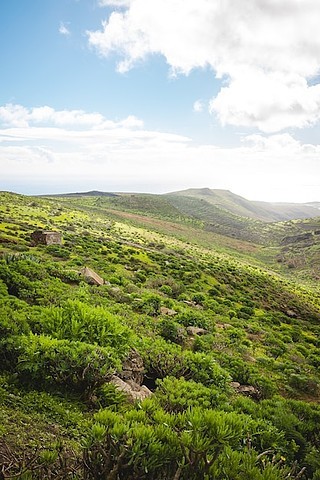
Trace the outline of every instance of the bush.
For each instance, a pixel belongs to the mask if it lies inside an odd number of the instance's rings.
[[[122,415],[106,410],[99,411],[95,417],[95,422],[88,433],[85,452],[86,466],[94,478],[122,478],[164,480],[210,479],[221,480],[229,479],[276,480],[288,478],[288,470],[283,467],[279,457],[272,463],[263,455],[263,461],[259,462],[258,452],[248,444],[251,438],[277,438],[277,431],[267,423],[253,421],[249,416],[196,408],[177,414],[170,414],[161,409],[154,400],[147,400],[140,405],[138,410],[133,410]]]
[[[201,407],[206,409],[221,406],[227,399],[226,395],[214,387],[207,387],[192,380],[188,381],[183,378],[177,379],[173,377],[166,377],[165,379],[157,381],[157,388],[154,397],[155,400],[159,402],[162,408],[169,413],[177,413],[185,411],[189,408]]]
[[[94,390],[101,386],[114,371],[120,368],[120,362],[114,350],[100,347],[80,342],[53,339],[47,336],[30,334],[12,337],[6,342],[6,352],[11,359],[11,371],[16,371],[22,382],[30,385],[34,388],[56,389],[57,387],[82,394],[87,398],[91,396]]]
[[[144,313],[151,316],[155,316],[159,314],[160,312],[161,301],[162,299],[159,295],[151,293],[145,293],[139,299],[135,299],[133,303],[133,308],[137,310],[139,312]]]
[[[203,328],[207,329],[210,325],[211,323],[208,318],[207,315],[202,312],[196,311],[185,311],[176,315],[175,320],[185,326],[185,327],[192,326]]]
[[[178,323],[169,318],[165,318],[160,322],[159,327],[159,332],[162,337],[166,340],[179,344],[183,344],[186,338],[187,334],[186,335],[186,330]]]
[[[211,355],[207,355],[203,353],[194,353],[190,351],[183,351],[180,346],[174,344],[170,344],[161,339],[143,339],[139,347],[139,352],[142,356],[147,374],[153,378],[164,378],[168,376],[173,376],[177,378],[183,377],[188,380],[191,379],[197,382],[203,383],[205,385],[214,385],[224,389],[230,379],[229,374],[215,362]]]
[[[41,333],[48,334],[58,339],[78,340],[83,342],[97,344],[104,347],[111,347],[117,349],[118,355],[123,356],[127,353],[129,346],[132,334],[129,328],[124,325],[119,317],[110,313],[102,307],[92,307],[83,302],[75,300],[68,300],[59,307],[50,307],[42,310],[41,323]]]

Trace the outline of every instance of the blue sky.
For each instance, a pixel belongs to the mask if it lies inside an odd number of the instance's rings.
[[[302,202],[320,200],[320,154],[319,138],[320,102],[320,37],[318,25],[320,6],[316,0],[248,0],[245,7],[228,0],[222,2],[204,0],[2,0],[0,7],[0,168],[0,189],[30,194],[87,190],[164,192],[192,187],[225,188],[251,199]]]

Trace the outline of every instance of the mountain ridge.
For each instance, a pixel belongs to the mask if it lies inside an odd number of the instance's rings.
[[[226,189],[211,189],[207,187],[202,188],[193,188],[161,194],[126,192],[108,192],[96,190],[81,192],[73,192],[57,194],[45,194],[40,197],[95,197],[118,198],[131,196],[136,198],[140,196],[147,197],[164,198],[176,208],[181,209],[182,213],[197,217],[197,213],[198,207],[195,207],[195,212],[190,206],[190,200],[185,201],[189,206],[184,205],[182,199],[186,198],[188,199],[192,198],[208,203],[208,211],[214,207],[231,214],[264,222],[275,222],[307,218],[312,218],[320,215],[320,202],[299,203],[289,202],[276,202],[254,201],[249,200]],[[214,211],[211,211],[209,215],[214,216]],[[176,206],[179,202],[179,207]]]
[[[268,222],[290,220],[301,218],[311,218],[320,215],[316,206],[318,202],[308,204],[304,203],[282,202],[251,201],[239,195],[235,194],[229,190],[204,188],[196,189],[191,188],[186,190],[165,194],[168,196],[191,197],[205,200],[214,205],[224,209],[234,214]]]

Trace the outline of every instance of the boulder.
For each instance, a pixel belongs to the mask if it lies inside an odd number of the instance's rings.
[[[208,333],[208,331],[204,329],[199,327],[198,327],[191,326],[187,327],[187,333],[192,336],[197,335],[203,335]]]
[[[81,269],[80,274],[85,277],[86,281],[94,285],[98,285],[99,286],[104,284],[104,281],[102,277],[101,277],[95,272],[91,269],[87,267],[85,267]]]
[[[131,350],[128,356],[124,361],[122,366],[122,370],[118,375],[122,380],[127,381],[132,381],[139,385],[141,385],[143,381],[144,377],[144,366],[142,358],[136,350]]]
[[[251,385],[242,385],[238,382],[232,382],[231,381],[230,386],[235,389],[237,393],[257,399],[261,398],[261,393],[258,388],[255,387]]]
[[[226,329],[232,327],[232,325],[227,323],[217,323],[214,325],[218,328],[222,329]]]
[[[177,314],[177,312],[175,310],[167,308],[168,307],[161,307],[160,310],[160,314],[163,315],[173,316]]]
[[[110,384],[111,383],[119,390],[126,394],[129,400],[133,401],[133,402],[137,401],[141,401],[151,396],[152,392],[144,385],[141,386],[133,381],[125,381],[117,376],[113,375],[110,380]]]

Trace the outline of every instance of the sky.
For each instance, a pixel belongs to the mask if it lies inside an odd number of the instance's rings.
[[[0,190],[29,194],[57,193],[94,190],[162,193],[190,188],[204,187],[226,189],[251,200],[294,202],[320,201],[320,0],[123,0],[0,0]]]

